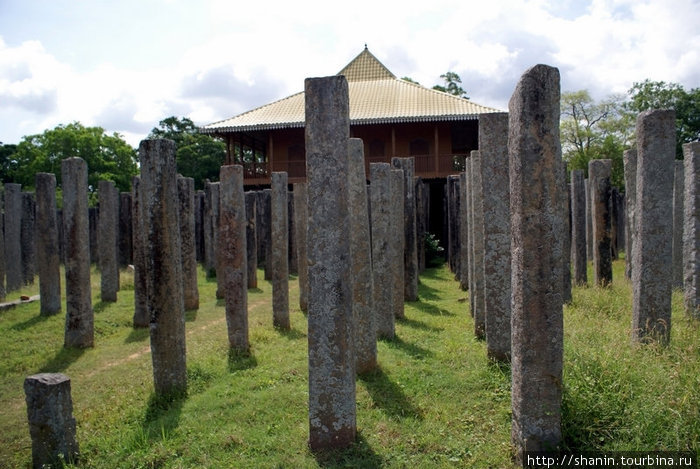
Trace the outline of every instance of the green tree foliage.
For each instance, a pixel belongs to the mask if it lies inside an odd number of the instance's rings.
[[[196,126],[190,119],[185,117],[179,118],[172,116],[160,121],[158,127],[152,129],[149,138],[165,138],[172,139],[177,144],[176,157],[178,172],[184,176],[193,178],[197,189],[203,189],[205,179],[218,180],[220,168],[224,162],[226,154],[224,143],[208,135],[199,133]]]
[[[630,99],[625,106],[628,111],[635,115],[643,111],[653,109],[674,109],[676,113],[676,127],[677,131],[676,148],[676,157],[682,160],[682,144],[690,142],[700,140],[700,88],[694,88],[687,92],[680,84],[660,81],[652,81],[648,79],[642,82],[635,82],[628,92]]]
[[[10,178],[11,172],[16,166],[14,155],[17,149],[17,145],[13,144],[3,144],[0,141],[0,182],[4,183],[13,181]]]
[[[449,71],[439,76],[444,80],[444,85],[437,85],[433,86],[433,89],[451,94],[465,99],[469,99],[467,93],[461,86],[462,82],[460,76],[454,72]]]
[[[101,127],[86,127],[77,122],[65,125],[61,125],[37,135],[25,136],[12,152],[5,153],[5,148],[12,145],[2,145],[2,180],[19,183],[28,188],[34,188],[35,174],[39,172],[55,173],[58,185],[61,181],[61,160],[70,157],[80,157],[86,161],[88,168],[88,188],[90,192],[96,191],[98,180],[112,180],[120,191],[130,191],[132,177],[137,173],[137,153],[116,132],[109,136]]]

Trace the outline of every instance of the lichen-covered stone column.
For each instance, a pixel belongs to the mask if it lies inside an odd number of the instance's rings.
[[[299,297],[299,302],[300,310],[304,312],[308,312],[308,292],[309,288],[308,277],[307,236],[307,226],[308,220],[307,199],[308,199],[306,183],[295,183],[293,189],[295,194],[294,199],[295,230],[298,267]]]
[[[257,240],[256,217],[256,203],[257,197],[255,192],[250,191],[244,193],[246,210],[246,237],[247,271],[247,288],[252,289],[257,288]]]
[[[4,233],[5,241],[6,289],[8,293],[20,289],[22,285],[21,237],[22,202],[21,185],[14,183],[8,183],[4,185],[5,212],[4,219],[5,229]]]
[[[181,254],[182,250],[179,229],[176,161],[175,156],[176,145],[172,140],[155,139],[141,141],[139,149],[141,176],[142,217],[146,237],[146,265],[147,303],[150,316],[150,340],[155,392],[159,396],[176,396],[185,393],[187,388],[185,319]]]
[[[356,370],[358,374],[365,373],[377,367],[377,329],[375,319],[375,311],[373,301],[373,282],[367,188],[364,161],[363,140],[356,138],[351,138],[348,142],[348,189],[350,220],[349,230],[350,234],[351,259],[352,305],[355,327],[355,344]]]
[[[34,198],[34,194],[29,192],[22,192],[22,205],[21,232],[20,236],[21,240],[22,279],[24,285],[33,285],[36,266],[35,233],[35,212],[36,204]]]
[[[420,275],[425,269],[425,237],[428,231],[427,224],[428,220],[424,201],[426,196],[425,194],[428,189],[423,181],[421,177],[416,177],[415,180],[416,217],[416,228],[417,232],[416,236],[417,242],[417,253],[418,271]]]
[[[485,338],[485,311],[484,288],[484,250],[485,246],[484,233],[484,221],[483,188],[481,170],[481,157],[479,151],[472,151],[470,158],[471,162],[470,181],[471,193],[472,225],[471,237],[473,240],[473,270],[472,274],[473,278],[473,288],[470,292],[470,297],[473,297],[473,306],[474,332],[476,337],[480,339]]]
[[[625,185],[625,208],[626,212],[625,247],[626,251],[625,260],[625,274],[628,279],[631,279],[633,270],[632,255],[634,243],[636,236],[636,179],[637,157],[636,149],[630,149],[623,152],[624,175]]]
[[[5,258],[4,223],[4,215],[0,210],[0,301],[4,301],[6,297],[6,293],[5,280],[6,276],[5,273],[6,269]]]
[[[404,214],[404,293],[404,297],[406,301],[418,301],[418,295],[417,289],[418,283],[417,245],[416,232],[416,218],[414,186],[415,162],[413,157],[403,158],[393,157],[391,163],[393,168],[398,169],[402,169],[404,173],[404,190],[403,194]]]
[[[63,218],[66,241],[65,280],[66,288],[66,321],[64,345],[68,347],[92,347],[94,343],[94,315],[91,299],[90,262],[89,245],[87,182],[87,163],[82,159],[77,157],[65,158],[61,163],[62,171]]]
[[[245,353],[249,351],[249,337],[247,303],[247,253],[245,196],[243,186],[243,168],[239,165],[227,165],[220,168],[220,186],[221,206],[218,238],[221,246],[220,257],[220,272],[221,284],[225,293],[226,317],[228,330],[229,346],[234,350]]]
[[[488,358],[504,362],[510,361],[511,345],[511,280],[510,185],[508,151],[508,113],[495,113],[479,116],[479,142],[481,166],[481,177],[483,185],[484,291],[485,334]]]
[[[52,315],[61,311],[60,265],[58,239],[58,230],[56,216],[56,179],[54,173],[37,173],[35,177],[36,199],[36,234],[37,268],[39,276],[40,310],[40,315]]]
[[[453,273],[456,273],[457,269],[456,265],[458,260],[457,250],[458,244],[457,233],[457,216],[456,203],[455,199],[457,195],[457,190],[455,189],[459,176],[453,175],[447,176],[447,204],[446,208],[447,214],[447,248],[448,266]]]
[[[589,176],[590,200],[592,224],[593,250],[593,266],[594,284],[601,286],[608,286],[612,281],[612,254],[611,249],[612,239],[611,180],[612,159],[598,159],[589,161]]]
[[[396,243],[392,223],[394,216],[391,212],[391,168],[389,163],[370,163],[370,169],[371,225],[372,259],[375,317],[377,334],[382,337],[392,339],[395,334],[394,300],[395,294],[395,289],[394,273],[399,269],[392,264],[392,251],[397,250],[391,243]],[[401,302],[403,305],[403,279],[401,275]],[[401,264],[401,274],[403,269]]]
[[[639,342],[656,341],[664,345],[669,343],[671,330],[672,256],[673,219],[672,214],[673,186],[675,150],[675,112],[671,110],[654,110],[642,112],[637,118],[636,129],[637,146],[636,227],[638,235],[634,242],[632,255],[633,265],[632,277],[633,303],[632,339]]]
[[[561,170],[563,173],[561,180],[563,185],[562,190],[562,208],[564,220],[564,225],[562,234],[564,242],[563,252],[562,283],[562,296],[564,304],[570,304],[572,300],[571,261],[571,208],[571,195],[570,186],[567,182],[567,165],[562,161]]]
[[[306,120],[305,130],[309,221],[308,230],[309,284],[308,341],[309,361],[309,418],[310,434],[309,443],[312,450],[347,447],[355,441],[356,430],[355,363],[353,342],[354,330],[352,306],[351,253],[349,232],[350,218],[348,203],[348,162],[347,141],[349,137],[349,109],[348,86],[345,76],[339,75],[325,78],[309,78],[305,80]]]
[[[469,274],[470,270],[469,263],[469,240],[468,203],[467,194],[469,194],[467,173],[465,171],[460,173],[460,194],[461,202],[459,208],[459,248],[460,265],[459,278],[460,288],[467,291],[469,287]]]
[[[672,202],[673,218],[672,260],[672,287],[680,289],[683,287],[683,221],[684,213],[683,208],[684,186],[684,162],[680,160],[674,160],[673,204]]]
[[[404,237],[396,234],[396,227],[401,227],[404,223],[404,192],[405,176],[402,169],[392,169],[390,172],[390,207],[389,211],[391,219],[391,225],[394,235],[390,242],[390,264],[393,268],[393,272],[391,277],[393,285],[393,302],[392,300],[394,318],[397,319],[405,318],[404,304],[405,296],[405,282],[406,269],[404,265],[405,259]]]
[[[133,224],[131,208],[131,192],[123,192],[119,194],[119,230],[118,243],[119,247],[118,252],[119,264],[120,268],[124,268],[133,263]]]
[[[295,227],[294,204],[294,195],[293,191],[288,191],[287,195],[288,207],[288,255],[289,275],[298,275],[298,264],[296,244]]]
[[[563,349],[563,305],[562,292],[563,240],[561,235],[564,223],[561,207],[561,191],[564,185],[559,134],[560,96],[560,82],[558,69],[544,65],[537,65],[527,70],[518,83],[509,103],[509,142],[512,248],[512,440],[517,462],[521,464],[524,451],[555,450],[562,441],[561,420]]]
[[[684,280],[684,302],[686,311],[696,318],[700,318],[700,142],[694,142],[683,145],[684,163],[684,222],[683,245],[684,270],[683,274]]]
[[[473,293],[475,289],[474,282],[475,278],[474,271],[474,243],[473,220],[472,193],[472,162],[471,158],[465,158],[465,171],[466,185],[464,194],[465,198],[466,219],[468,233],[466,250],[468,251],[467,255],[468,263],[468,275],[469,305],[469,312],[473,318],[475,306]]]
[[[113,182],[102,180],[98,182],[99,202],[98,234],[99,266],[101,277],[101,302],[116,302],[119,288],[119,274],[117,254],[117,232],[118,210],[118,192]]]
[[[25,378],[24,387],[30,436],[32,445],[32,464],[33,468],[54,467],[63,467],[63,463],[77,463],[79,456],[79,447],[76,440],[76,421],[73,415],[70,378],[60,373],[41,373]]]
[[[273,172],[271,176],[271,257],[273,324],[275,328],[290,329],[289,304],[289,294],[288,281],[289,275],[288,202],[287,198],[288,192],[287,186],[288,182],[287,172]]]
[[[143,213],[143,205],[141,197],[141,179],[138,175],[132,178],[132,210],[133,224],[132,235],[134,270],[134,304],[133,327],[148,327],[150,322],[150,315],[148,311],[147,300],[147,288],[146,281],[147,277],[146,248],[146,234],[144,230]]]
[[[177,182],[178,187],[179,217],[179,221],[182,251],[181,255],[182,263],[184,306],[186,310],[195,310],[199,308],[198,274],[195,249],[195,229],[194,206],[194,178],[178,177]]]
[[[586,205],[585,198],[584,173],[582,169],[571,170],[571,204],[572,238],[571,261],[573,265],[573,270],[574,284],[579,285],[587,285],[586,233],[586,218],[585,211]]]
[[[263,211],[262,216],[263,220],[262,229],[264,257],[264,280],[271,281],[273,277],[272,270],[272,243],[271,238],[272,234],[271,219],[272,207],[271,205],[272,189],[263,189],[262,194],[262,203]]]
[[[586,251],[587,261],[593,261],[593,240],[592,225],[591,202],[591,195],[590,178],[584,180],[584,187],[586,195]]]

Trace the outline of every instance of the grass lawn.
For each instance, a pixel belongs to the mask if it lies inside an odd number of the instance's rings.
[[[510,440],[510,369],[487,361],[484,343],[475,339],[466,296],[445,266],[427,270],[421,277],[418,302],[406,303],[406,319],[397,322],[397,339],[378,341],[379,369],[357,379],[357,443],[348,450],[315,455],[308,450],[306,317],[299,311],[297,278],[290,279],[291,330],[284,332],[272,328],[271,286],[258,271],[259,289],[248,291],[251,355],[229,354],[223,302],[215,299],[216,286],[200,272],[200,310],[187,313],[187,359],[189,390],[187,398],[166,404],[154,400],[148,330],[132,328],[133,302],[132,277],[122,271],[122,287],[117,304],[99,302],[99,275],[93,272],[92,280],[95,315],[95,348],[86,350],[63,349],[64,315],[40,317],[38,302],[0,313],[0,458],[0,467],[31,467],[31,453],[23,388],[24,377],[39,372],[61,372],[70,376],[82,467],[106,468],[275,467],[443,467],[512,468]],[[574,288],[572,304],[565,307],[565,341],[563,427],[566,447],[571,450],[700,450],[700,325],[684,315],[681,292],[674,292],[671,346],[664,348],[631,344],[631,289],[624,277],[624,261],[614,261],[614,282],[610,288]],[[21,294],[36,294],[39,284],[22,290]]]

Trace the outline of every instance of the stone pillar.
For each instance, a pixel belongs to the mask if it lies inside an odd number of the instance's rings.
[[[632,334],[633,341],[657,341],[664,345],[669,343],[671,328],[672,252],[673,220],[672,211],[675,148],[675,112],[671,110],[653,110],[639,113],[636,126],[637,146],[636,227],[638,236],[634,243],[632,256],[633,264],[632,278],[633,296],[633,311]]]
[[[119,213],[119,267],[124,268],[133,263],[133,223],[131,209],[131,192],[120,192]]]
[[[393,273],[392,278],[394,287],[393,302],[392,300],[394,318],[399,319],[405,318],[404,305],[406,280],[405,282],[406,269],[404,265],[405,259],[404,238],[396,235],[396,227],[403,227],[404,219],[404,190],[405,176],[402,169],[392,169],[390,172],[390,207],[389,211],[391,219],[392,237],[390,243],[391,250],[390,255],[391,257],[390,264],[393,268]]]
[[[572,230],[571,262],[573,265],[573,274],[575,285],[587,285],[586,233],[586,216],[585,212],[586,206],[584,180],[584,170],[571,170],[571,208]]]
[[[684,162],[681,160],[674,160],[674,175],[672,211],[673,209],[673,227],[672,250],[672,287],[679,289],[683,288],[683,222],[684,212],[683,208],[684,186]]]
[[[563,286],[562,296],[564,304],[570,304],[572,300],[571,261],[571,248],[572,244],[571,233],[571,197],[570,186],[567,182],[567,166],[563,161],[561,169],[563,173],[562,180],[563,185],[562,192],[562,207],[564,219],[563,235],[564,245],[563,250],[564,254],[563,257],[562,278]]]
[[[89,207],[88,210],[89,248],[90,262],[99,265],[99,261],[98,236],[97,234],[98,230],[98,211],[97,207]]]
[[[418,273],[422,273],[425,269],[426,265],[425,254],[425,238],[428,232],[427,219],[424,201],[425,199],[425,193],[428,189],[420,177],[416,177],[415,180],[416,218],[416,228]]]
[[[203,217],[203,231],[205,244],[204,251],[205,256],[204,263],[207,278],[212,278],[216,276],[216,234],[218,222],[215,218],[218,218],[219,194],[219,186],[207,181],[205,184],[205,211]]]
[[[611,241],[610,246],[611,256],[611,260],[617,260],[619,257],[617,242],[617,233],[618,219],[619,217],[617,203],[618,192],[617,188],[611,185],[609,208],[610,209],[611,229]]]
[[[586,195],[586,207],[585,211],[586,215],[586,251],[587,261],[593,261],[593,241],[592,224],[591,201],[591,197],[590,176],[588,179],[584,179],[584,187]]]
[[[35,237],[35,202],[33,193],[22,192],[22,207],[21,230],[20,236],[21,240],[22,278],[24,285],[33,285],[36,266]]]
[[[225,296],[226,310],[229,344],[230,348],[238,352],[247,353],[249,349],[249,340],[247,302],[247,261],[246,218],[245,197],[243,187],[243,168],[239,165],[227,165],[220,168],[221,193],[221,207],[219,229],[219,237],[221,249],[220,256],[220,271],[219,276]]]
[[[246,214],[246,227],[247,281],[247,288],[252,289],[257,288],[257,245],[256,212],[256,203],[257,197],[255,192],[245,192],[244,196],[245,200]]]
[[[512,443],[516,453],[516,461],[520,465],[525,451],[555,450],[562,440],[561,423],[563,344],[563,304],[561,286],[563,259],[563,240],[561,236],[564,224],[561,208],[563,177],[559,131],[560,101],[559,73],[557,69],[543,65],[538,65],[527,70],[518,83],[509,104],[509,154],[510,166],[512,254]]]
[[[148,327],[150,322],[150,315],[148,311],[146,283],[147,275],[146,247],[147,235],[145,231],[143,208],[143,202],[141,198],[141,180],[140,176],[134,176],[132,180],[132,208],[133,228],[132,232],[133,238],[132,242],[133,246],[134,268],[134,304],[133,327]]]
[[[56,219],[58,236],[59,256],[60,263],[65,263],[65,236],[63,228],[63,211],[59,209],[56,212]]]
[[[289,273],[288,254],[289,241],[287,187],[288,176],[286,172],[272,172],[271,177],[271,259],[273,322],[274,327],[290,330],[288,282]]]
[[[294,207],[294,195],[293,191],[288,191],[287,195],[288,207],[288,255],[289,275],[298,275],[298,267],[296,243],[295,229],[294,222],[295,224]]]
[[[37,267],[39,276],[40,304],[40,315],[52,315],[61,311],[60,265],[58,243],[58,230],[56,216],[56,179],[54,173],[37,173],[35,177],[36,197],[36,233]]]
[[[298,266],[299,298],[299,304],[301,311],[308,312],[308,292],[309,288],[308,277],[307,236],[308,211],[307,208],[307,187],[306,183],[295,183],[293,187],[295,193],[294,200],[295,230]]]
[[[454,178],[455,178],[453,188],[453,233],[454,231],[453,243],[454,255],[453,253],[454,263],[454,269],[455,279],[459,281],[462,269],[460,251],[461,230],[460,219],[461,208],[463,201],[461,195],[462,191],[461,187],[461,179],[459,175],[455,175]]]
[[[367,187],[365,173],[363,141],[357,138],[351,138],[348,142],[348,201],[350,223],[349,227],[351,255],[352,307],[355,326],[355,342],[356,372],[359,374],[367,372],[377,367],[377,327],[375,321],[375,311],[373,301],[373,282],[369,217],[367,198]]]
[[[475,306],[473,293],[475,289],[474,282],[475,278],[474,271],[474,243],[473,220],[472,193],[472,162],[471,158],[465,158],[465,171],[466,187],[464,192],[466,209],[466,220],[468,233],[467,237],[467,241],[468,277],[469,303],[469,312],[473,318]]]
[[[406,301],[418,301],[418,295],[417,290],[418,280],[417,251],[416,228],[415,200],[414,187],[414,176],[415,172],[414,167],[415,163],[414,158],[400,158],[394,157],[391,164],[394,169],[403,169],[404,175],[404,272],[404,297]]]
[[[483,188],[481,170],[481,156],[479,151],[472,151],[470,156],[471,164],[471,178],[470,185],[471,189],[472,227],[471,237],[473,240],[473,288],[470,292],[470,297],[473,297],[473,308],[474,330],[475,336],[479,339],[485,339],[485,310],[484,287],[484,251],[485,247],[484,232],[484,219]]]
[[[636,212],[636,178],[637,156],[636,149],[624,150],[623,156],[624,168],[625,190],[626,228],[625,233],[626,237],[625,242],[626,249],[625,260],[625,274],[628,279],[631,279],[633,267],[632,258],[633,247],[636,236],[635,214]]]
[[[308,227],[309,293],[308,332],[309,366],[309,416],[310,434],[309,443],[312,450],[347,447],[354,442],[356,434],[355,361],[354,357],[350,249],[348,195],[348,162],[347,141],[349,137],[349,104],[347,80],[343,75],[322,78],[305,79],[306,121],[305,132],[307,163],[308,204],[309,220]]]
[[[194,178],[177,177],[177,182],[179,209],[179,225],[182,251],[181,252],[183,283],[184,306],[186,310],[196,310],[199,306],[198,279],[198,269],[196,260],[195,245],[194,191]]]
[[[63,463],[78,463],[79,449],[76,439],[76,422],[73,416],[73,410],[70,380],[66,375],[58,373],[41,373],[25,378],[24,384],[29,430],[32,443],[32,464],[33,468],[52,467],[63,467]]]
[[[0,302],[4,301],[6,297],[6,293],[5,280],[6,276],[5,273],[6,269],[5,258],[5,249],[4,226],[4,214],[0,210]]]
[[[205,247],[204,240],[204,219],[203,217],[205,209],[205,194],[203,190],[197,190],[195,193],[195,203],[194,207],[195,211],[195,249],[197,261],[199,263],[204,263],[204,251]]]
[[[469,235],[468,210],[469,204],[467,196],[469,193],[467,171],[460,173],[460,197],[461,201],[458,215],[460,228],[459,231],[460,240],[459,238],[460,278],[459,276],[460,288],[468,291],[470,278],[469,275],[470,269],[469,264],[470,260],[469,251],[469,243],[470,239]]]
[[[495,113],[481,115],[479,119],[479,147],[483,196],[483,225],[484,255],[483,259],[485,332],[488,358],[505,362],[510,361],[511,313],[511,278],[510,187],[508,151],[508,113]]]
[[[80,158],[72,157],[62,160],[63,221],[66,238],[65,280],[66,288],[66,321],[64,346],[69,347],[92,347],[94,343],[94,316],[91,299],[90,258],[88,240],[89,234],[88,217],[87,176],[87,163]]]
[[[394,299],[396,295],[396,283],[394,277],[395,272],[399,270],[393,263],[393,251],[398,251],[393,244],[402,244],[396,242],[392,222],[395,217],[391,210],[392,206],[391,179],[391,166],[387,163],[370,163],[370,190],[372,215],[371,232],[374,306],[377,334],[382,337],[392,339],[395,333]],[[402,305],[403,303],[403,277],[401,274],[400,291]],[[400,174],[402,183],[404,177]],[[403,269],[401,265],[401,272],[403,275]]]
[[[601,286],[608,286],[612,281],[612,263],[611,250],[612,236],[611,231],[612,223],[611,200],[611,187],[610,183],[612,160],[607,159],[589,160],[589,176],[590,200],[592,224],[593,254],[593,266],[594,284]]]
[[[264,206],[263,217],[264,221],[263,226],[263,232],[262,234],[264,238],[263,244],[264,256],[264,280],[271,281],[273,276],[272,271],[272,264],[273,260],[271,235],[272,236],[271,218],[272,208],[271,204],[272,190],[270,189],[263,189],[262,193],[263,195],[263,202]]]
[[[453,273],[456,273],[456,265],[458,257],[457,253],[458,245],[457,216],[456,202],[455,200],[458,192],[455,187],[460,176],[451,175],[447,177],[447,204],[446,208],[447,214],[447,246],[448,266]]]
[[[5,228],[5,241],[6,289],[8,293],[13,291],[18,290],[22,287],[23,280],[22,276],[21,243],[22,198],[21,191],[21,184],[8,183],[4,185],[5,191],[5,214],[4,218]]]
[[[684,283],[684,300],[685,308],[695,319],[700,318],[700,142],[694,142],[683,145],[684,161],[684,231],[683,235]]]
[[[217,280],[216,299],[224,299],[224,293],[222,289],[222,285],[220,281],[220,277],[216,274],[216,270],[218,269],[219,255],[221,249],[218,238],[219,232],[220,210],[220,182],[211,183],[211,192],[212,196],[211,203],[211,218],[210,218],[212,225],[212,243],[214,272],[213,273]]]
[[[99,267],[101,275],[101,301],[106,302],[117,302],[118,281],[119,273],[117,261],[117,238],[118,202],[118,192],[113,182],[103,180],[98,182],[99,200],[98,237],[99,259]]]
[[[172,140],[155,139],[141,141],[139,149],[141,180],[142,215],[146,238],[146,264],[147,303],[150,314],[150,337],[155,393],[160,396],[184,394],[187,388],[185,322],[182,269],[178,214],[177,177],[175,155],[176,145]]]

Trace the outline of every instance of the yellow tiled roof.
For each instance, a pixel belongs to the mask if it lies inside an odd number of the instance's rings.
[[[364,124],[463,120],[476,119],[479,114],[497,112],[502,112],[497,109],[479,105],[469,100],[398,79],[365,48],[359,55],[337,74],[347,76],[349,90],[350,120],[351,125]],[[301,92],[222,121],[203,126],[200,130],[206,133],[217,133],[302,127],[305,123],[305,92]]]

